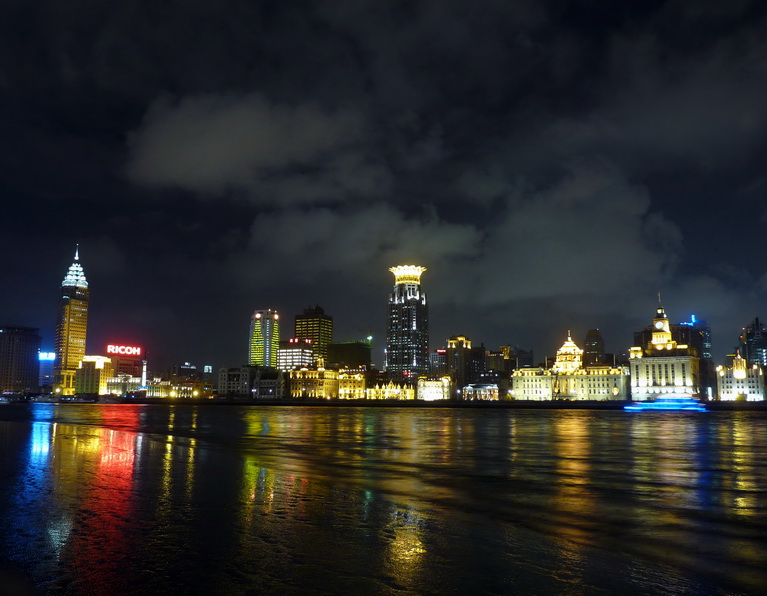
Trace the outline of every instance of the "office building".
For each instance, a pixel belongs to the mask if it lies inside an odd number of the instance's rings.
[[[39,379],[40,366],[39,353],[41,338],[37,328],[10,326],[0,328],[0,392],[27,393],[37,392],[40,384]]]
[[[332,343],[328,345],[326,365],[330,368],[341,369],[343,368],[354,369],[362,367],[370,371],[371,367],[371,346],[368,342],[356,341],[351,342],[344,342]]]
[[[748,365],[757,364],[761,366],[767,366],[767,330],[757,316],[749,325],[744,328],[740,336],[740,353],[742,357]]]
[[[54,391],[60,395],[75,395],[75,377],[81,361],[85,355],[88,317],[89,297],[89,291],[83,268],[79,261],[79,248],[75,254],[74,261],[70,267],[62,283],[60,296],[55,338]]]
[[[249,341],[249,350],[248,365],[253,366],[277,367],[277,351],[279,347],[279,315],[274,309],[255,311],[251,318]]]
[[[39,364],[39,381],[40,391],[44,393],[48,393],[52,390],[54,375],[55,352],[39,352],[38,356]]]
[[[314,353],[312,340],[308,338],[290,338],[289,340],[280,342],[280,346],[277,352],[277,361],[276,368],[284,372],[294,369],[312,365],[316,359]]]
[[[646,401],[661,395],[669,394],[701,396],[700,371],[700,359],[698,350],[689,344],[678,342],[673,336],[670,323],[663,307],[659,305],[656,310],[652,325],[635,334],[635,338],[643,339],[644,343],[630,348],[629,358],[631,378],[631,398],[635,401]]]
[[[598,329],[591,329],[587,332],[584,343],[583,364],[585,366],[601,365],[605,363],[605,350],[603,337]]]
[[[295,330],[294,337],[300,339],[307,339],[311,340],[315,356],[328,360],[328,347],[333,341],[333,317],[325,314],[324,309],[319,306],[315,306],[304,309],[303,314],[295,315]]]
[[[385,368],[391,380],[415,384],[419,376],[427,374],[429,367],[428,309],[426,295],[421,288],[420,277],[427,268],[419,266],[404,265],[390,268],[395,277],[395,284],[389,298],[387,332],[385,354]]]

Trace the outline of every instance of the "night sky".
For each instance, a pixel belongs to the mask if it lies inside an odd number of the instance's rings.
[[[381,365],[387,298],[393,284],[392,264],[426,265],[422,282],[429,298],[432,349],[458,333],[494,349],[503,343],[533,348],[539,361],[563,343],[568,328],[581,346],[587,328],[601,328],[609,351],[624,351],[653,315],[659,290],[672,322],[696,315],[711,322],[716,359],[733,349],[740,329],[758,314],[767,318],[767,277],[764,258],[767,205],[767,2],[709,0],[657,2],[481,1],[241,0],[196,1],[4,0],[0,15],[0,227],[4,249],[0,324],[41,327],[44,348],[52,349],[58,290],[78,244],[91,291],[88,352],[101,353],[108,342],[139,343],[156,366],[184,360],[215,365],[244,363],[250,313],[273,307],[285,318],[284,338],[292,334],[293,315],[317,303],[335,318],[337,341],[359,339],[373,329],[375,360]]]

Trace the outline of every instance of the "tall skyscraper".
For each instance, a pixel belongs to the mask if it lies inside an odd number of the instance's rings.
[[[429,358],[428,311],[426,294],[421,290],[420,277],[426,268],[420,266],[405,265],[389,268],[395,277],[395,284],[389,300],[387,334],[385,354],[385,367],[391,379],[416,384],[418,376],[427,374],[429,367]]]
[[[313,348],[315,357],[320,357],[327,362],[328,355],[328,345],[332,343],[333,339],[333,317],[325,314],[324,309],[319,306],[315,306],[304,309],[303,314],[295,315],[295,332],[294,337],[302,340],[309,339]]]
[[[248,365],[253,366],[277,367],[277,351],[279,347],[279,314],[274,310],[268,309],[255,311],[251,318],[249,341],[249,352]]]
[[[87,329],[89,298],[88,284],[82,267],[79,261],[79,250],[77,248],[74,261],[70,267],[62,283],[55,340],[54,391],[62,395],[75,395],[75,375],[85,354]]]
[[[605,354],[604,341],[600,331],[597,329],[591,329],[587,332],[584,343],[583,364],[585,366],[593,366],[603,364],[605,361]]]
[[[757,316],[748,326],[744,328],[740,338],[740,353],[748,365],[757,364],[763,366],[767,366],[767,330]]]
[[[39,386],[39,363],[38,356],[41,340],[38,329],[26,327],[0,327],[0,391],[16,392],[20,393],[37,391]]]

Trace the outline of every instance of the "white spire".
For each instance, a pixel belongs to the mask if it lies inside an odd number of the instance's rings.
[[[79,262],[79,244],[76,246],[75,259],[62,283],[62,286],[87,288],[88,284],[84,274],[84,270]]]

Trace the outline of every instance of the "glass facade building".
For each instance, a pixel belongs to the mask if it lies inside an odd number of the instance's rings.
[[[302,340],[306,339],[311,340],[311,344],[314,351],[315,357],[320,357],[327,362],[328,354],[328,345],[332,343],[333,339],[333,320],[332,316],[326,315],[324,309],[319,306],[315,306],[304,309],[303,314],[295,315],[295,330],[294,337]]]

